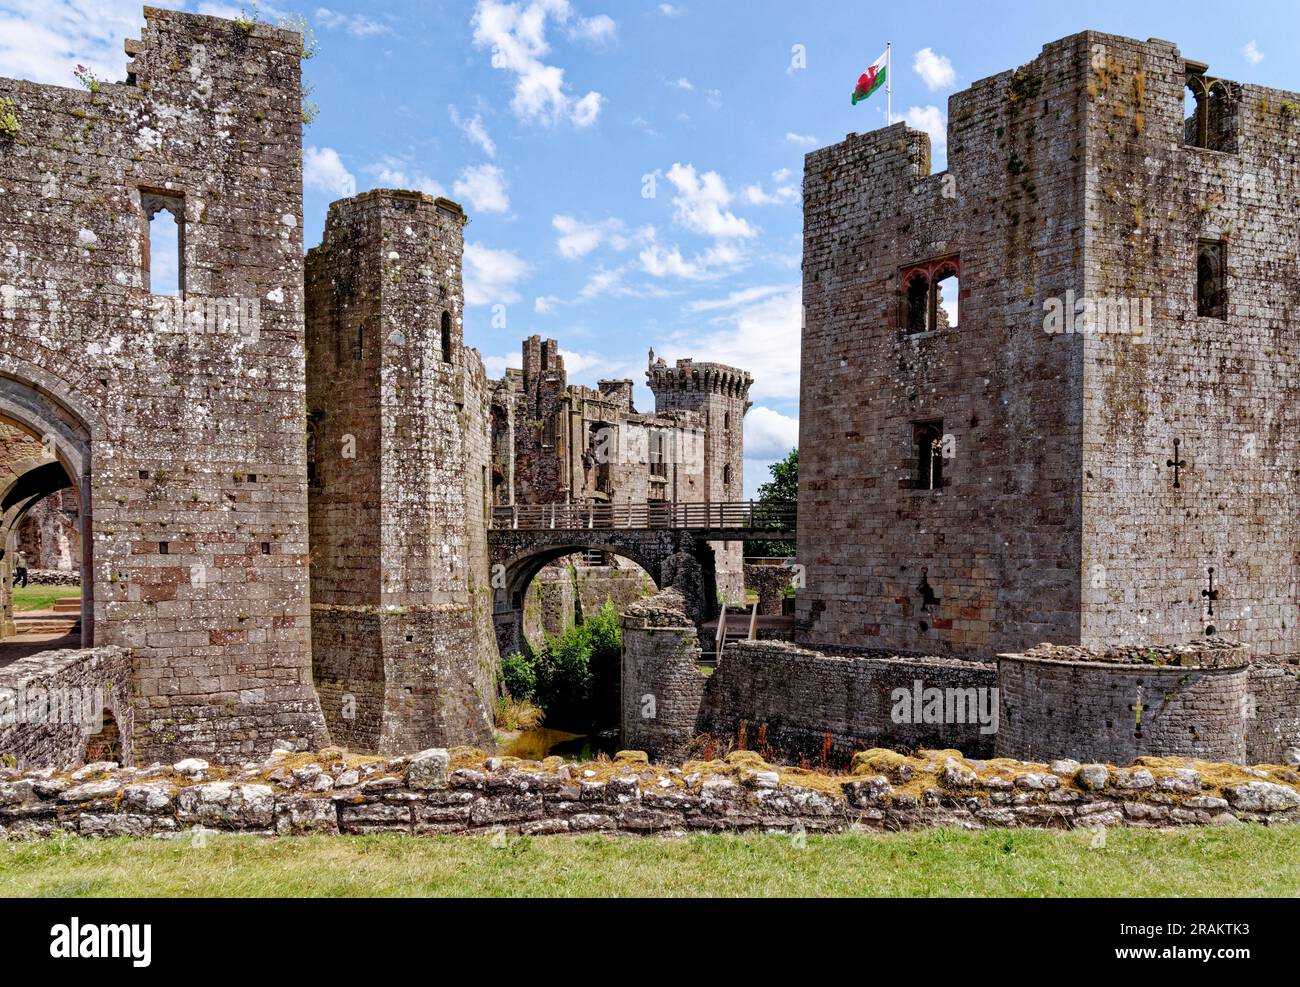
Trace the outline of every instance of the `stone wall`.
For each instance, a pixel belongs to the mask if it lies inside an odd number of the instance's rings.
[[[497,649],[492,628],[486,533],[490,503],[490,391],[478,352],[463,345],[461,261],[465,215],[458,204],[416,192],[374,190],[331,205],[322,244],[307,256],[308,409],[313,435],[310,502],[314,673],[333,738],[360,749],[390,752],[441,743],[491,744],[489,709],[495,696]]]
[[[1171,643],[1214,631],[1246,643],[1260,656],[1300,652],[1300,473],[1294,468],[1300,456],[1300,274],[1293,257],[1300,234],[1298,93],[1221,79],[1217,92],[1234,116],[1232,140],[1213,151],[1184,142],[1185,56],[1173,43],[1088,34],[1086,222],[1080,292],[1094,298],[1148,299],[1152,315],[1141,344],[1122,334],[1075,336],[1084,348],[1083,580],[1082,643]],[[1226,243],[1226,300],[1222,317],[1197,314],[1198,244],[1201,239]],[[1166,462],[1181,460],[1178,484]],[[1207,600],[1212,567],[1216,598]]]
[[[1201,762],[1138,764],[1128,768],[1074,762],[985,764],[944,750],[909,758],[881,750],[860,754],[852,774],[838,777],[771,766],[750,751],[737,751],[723,761],[689,762],[681,768],[652,767],[642,752],[622,752],[612,761],[568,765],[556,757],[540,762],[434,749],[395,759],[358,759],[334,749],[295,755],[283,752],[241,769],[226,769],[193,759],[170,766],[131,770],[100,762],[72,773],[0,771],[0,832],[30,838],[75,833],[85,836],[169,836],[204,830],[266,835],[402,833],[424,835],[459,833],[605,833],[681,835],[704,832],[886,832],[939,826],[972,829],[1003,827],[1082,828],[1176,826],[1245,821],[1272,824],[1300,822],[1300,776],[1291,768],[1238,769]]]
[[[975,757],[991,755],[997,719],[996,670],[991,664],[940,658],[820,654],[775,640],[742,641],[729,644],[715,671],[707,676],[698,669],[701,651],[695,628],[685,614],[681,594],[670,590],[631,606],[623,617],[622,742],[665,758],[681,757],[696,736],[707,733],[724,746],[733,743],[764,750],[789,761],[845,765],[855,751],[877,746],[912,748],[937,744],[960,749]],[[924,690],[940,690],[940,719],[922,709],[931,695]]]
[[[546,634],[557,634],[574,624],[580,614],[592,614],[600,610],[608,599],[620,614],[634,602],[655,592],[655,586],[649,575],[637,566],[616,561],[606,565],[585,565],[579,556],[572,556],[541,570],[529,585],[525,595],[523,624],[525,637],[534,648],[541,646]]]
[[[739,641],[728,646],[705,691],[703,725],[707,732],[721,738],[738,738],[743,726],[744,742],[755,749],[760,742],[785,759],[842,765],[856,751],[873,747],[911,748],[934,746],[959,749],[972,757],[991,756],[996,718],[988,729],[978,721],[980,700],[990,715],[996,716],[996,671],[991,664],[940,658],[839,656],[814,652],[780,641]],[[941,689],[958,722],[930,722],[922,706],[925,689]],[[897,690],[903,690],[909,698],[901,707]]]
[[[634,604],[624,612],[622,622],[621,703],[621,743],[646,751],[655,758],[669,761],[683,758],[691,741],[699,731],[706,677],[700,668],[700,649],[694,625],[685,617],[682,594],[669,590]]]
[[[86,530],[82,629],[89,642],[131,648],[136,655],[136,752],[145,759],[195,751],[243,755],[266,752],[277,735],[323,741],[325,730],[311,682],[304,429],[301,36],[290,31],[146,7],[140,40],[127,41],[127,81],[97,83],[91,91],[0,78],[0,97],[12,103],[20,130],[0,137],[0,224],[7,246],[0,260],[0,415],[51,441],[77,492]],[[184,221],[171,257],[178,264],[184,299],[150,293],[170,258],[149,253],[149,217],[155,213]]]
[[[1030,759],[1057,757],[1125,762],[1142,755],[1180,756],[1239,763],[1251,760],[1246,744],[1249,674],[1243,659],[1237,667],[1215,668],[1143,665],[1043,659],[1005,654],[998,659],[998,684],[1001,691],[1002,716],[996,744],[997,756]]]
[[[784,601],[786,591],[791,585],[794,573],[791,567],[778,563],[758,563],[744,562],[744,579],[745,589],[757,593],[759,600],[759,615],[779,615],[783,613]]]
[[[1300,656],[1288,659],[1254,660],[1249,669],[1246,738],[1247,759],[1267,763],[1284,760],[1289,751],[1300,749]]]
[[[112,646],[92,649],[48,651],[27,657],[0,668],[0,763],[26,770],[80,764],[85,757],[88,742],[94,744],[107,733],[116,733],[116,760],[129,766],[133,761],[132,653]]]

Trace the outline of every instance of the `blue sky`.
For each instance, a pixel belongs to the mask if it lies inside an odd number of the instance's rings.
[[[749,369],[756,377],[746,428],[748,494],[797,438],[802,156],[806,151],[885,124],[884,92],[853,108],[848,98],[858,74],[893,42],[893,113],[933,135],[936,171],[942,168],[947,97],[973,81],[1025,63],[1047,42],[1085,28],[1170,40],[1223,77],[1299,90],[1300,8],[1288,3],[929,4],[712,0],[450,0],[440,3],[275,2],[258,5],[264,19],[305,16],[318,42],[304,72],[322,112],[304,133],[306,243],[318,242],[329,201],[374,186],[414,187],[456,198],[468,208],[466,340],[481,350],[493,375],[519,362],[519,342],[533,332],[559,339],[573,382],[632,376],[640,408],[653,406],[643,376],[648,347],[663,356],[720,360]],[[120,0],[0,0],[0,74],[75,86],[71,70],[80,61],[112,81],[124,77],[123,37],[138,37],[142,4]],[[232,17],[239,2],[156,3]]]

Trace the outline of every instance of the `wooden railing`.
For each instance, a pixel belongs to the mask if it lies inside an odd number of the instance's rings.
[[[498,529],[546,530],[621,529],[652,530],[656,529],[761,530],[775,533],[794,531],[796,524],[796,506],[794,502],[764,503],[754,501],[740,502],[706,502],[696,503],[654,501],[633,503],[512,505],[493,508],[492,527]]]

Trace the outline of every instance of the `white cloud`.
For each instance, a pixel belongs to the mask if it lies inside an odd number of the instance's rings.
[[[612,217],[600,222],[586,222],[571,216],[556,214],[552,220],[552,225],[559,235],[555,244],[562,257],[572,259],[585,256],[603,244],[619,251],[625,250],[631,243],[633,236],[644,236],[644,233],[629,235],[622,220]]]
[[[444,197],[447,193],[443,185],[423,172],[408,170],[409,166],[405,161],[389,156],[385,156],[378,161],[365,166],[362,170],[372,177],[374,181],[371,187],[391,188],[422,191],[435,197]]]
[[[465,244],[463,258],[465,305],[512,304],[519,301],[521,297],[516,285],[530,272],[527,263],[510,250],[494,249],[475,242]]]
[[[303,179],[305,187],[318,190],[333,196],[343,198],[353,196],[356,192],[356,180],[343,164],[336,150],[329,147],[319,148],[310,145],[304,152],[303,171]]]
[[[798,419],[784,415],[765,406],[753,406],[746,415],[744,421],[744,449],[746,457],[752,457],[758,460],[774,460],[782,458],[798,445]]]
[[[931,48],[927,47],[916,52],[913,61],[913,68],[930,90],[934,91],[952,86],[955,81],[955,72],[950,60],[946,56],[935,53]]]
[[[1252,66],[1257,65],[1263,60],[1265,56],[1258,48],[1256,40],[1252,39],[1246,45],[1242,47],[1241,52],[1243,56]]]
[[[784,137],[787,142],[802,146],[813,146],[817,144],[817,138],[810,135],[804,135],[792,132],[787,132]]]
[[[358,38],[390,33],[392,29],[361,14],[350,15],[333,11],[327,8],[321,7],[316,10],[316,19],[324,27],[331,30],[342,29],[352,36]]]
[[[751,392],[756,401],[797,399],[799,394],[799,352],[802,315],[801,288],[792,286],[778,294],[771,294],[755,302],[743,301],[731,311],[716,318],[709,329],[682,331],[672,334],[663,354],[669,361],[689,356],[701,361],[715,361],[748,369],[756,379]]]
[[[511,3],[500,0],[478,0],[473,17],[473,40],[477,47],[491,49],[491,66],[513,73],[517,79],[511,108],[523,120],[548,126],[567,119],[579,127],[589,126],[597,119],[602,103],[602,94],[592,91],[575,101],[567,92],[562,68],[541,61],[551,51],[546,36],[547,23],[567,24],[572,14],[568,0],[530,0]],[[599,20],[592,18],[580,24]]]
[[[721,310],[733,310],[756,301],[789,291],[788,286],[755,286],[750,288],[737,290],[720,299],[704,299],[691,302],[686,306],[690,312],[705,312]]]
[[[496,157],[496,145],[488,133],[480,115],[476,115],[468,119],[462,119],[455,105],[450,105],[448,109],[450,118],[455,126],[463,132],[470,141],[481,148],[488,157],[492,158]]]
[[[663,135],[652,126],[644,117],[638,115],[632,119],[631,123],[650,137],[655,138],[661,138]]]
[[[932,151],[935,155],[946,156],[946,116],[937,106],[928,105],[924,107],[910,106],[903,117],[910,127],[926,132],[930,136]]]
[[[603,96],[599,93],[594,91],[589,93],[574,103],[572,109],[572,120],[576,127],[583,128],[587,127],[594,123],[603,104]]]
[[[123,39],[139,37],[144,23],[140,3],[120,0],[8,0],[0,11],[0,75],[69,87],[78,86],[72,72],[78,64],[85,65],[98,78],[111,82],[125,79],[127,59],[122,50]],[[155,6],[176,8],[180,3],[166,0]]]
[[[694,232],[717,238],[752,238],[758,232],[744,220],[727,209],[731,202],[732,196],[721,176],[713,171],[698,174],[694,166],[674,163],[667,173],[667,177],[677,191],[673,201],[676,222],[685,228]]]
[[[742,195],[747,203],[754,205],[771,205],[792,203],[798,201],[800,197],[800,189],[787,181],[791,174],[789,169],[781,169],[772,173],[773,181],[778,183],[771,193],[766,192],[760,184],[756,183],[745,187],[742,191]]]
[[[690,262],[683,257],[679,247],[666,248],[653,243],[641,251],[639,257],[644,271],[654,277],[678,277],[690,280],[700,280],[715,276],[708,271],[707,266],[699,257]]]
[[[657,8],[659,13],[666,17],[676,17],[685,13],[685,9],[679,6],[669,3],[660,3]]]
[[[506,176],[501,168],[492,164],[484,164],[465,168],[453,185],[453,191],[456,196],[469,201],[474,209],[481,212],[505,212],[509,207]]]
[[[686,77],[678,77],[680,78],[668,82],[669,86],[686,91],[694,91],[694,85]]]
[[[589,18],[579,18],[573,26],[569,28],[568,34],[571,39],[598,46],[610,44],[617,38],[617,23],[610,17],[604,14],[600,14]]]

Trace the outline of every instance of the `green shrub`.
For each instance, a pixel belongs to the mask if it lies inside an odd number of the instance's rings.
[[[506,692],[512,699],[523,702],[531,702],[535,700],[536,674],[531,661],[520,653],[515,652],[502,660],[502,680]]]
[[[502,673],[505,690],[512,698],[532,702],[544,711],[548,724],[556,727],[583,730],[617,724],[619,716],[618,704],[621,646],[620,616],[610,598],[603,606],[580,624],[570,626],[561,634],[546,636],[545,645],[531,659],[520,654],[512,654],[503,660]]]

